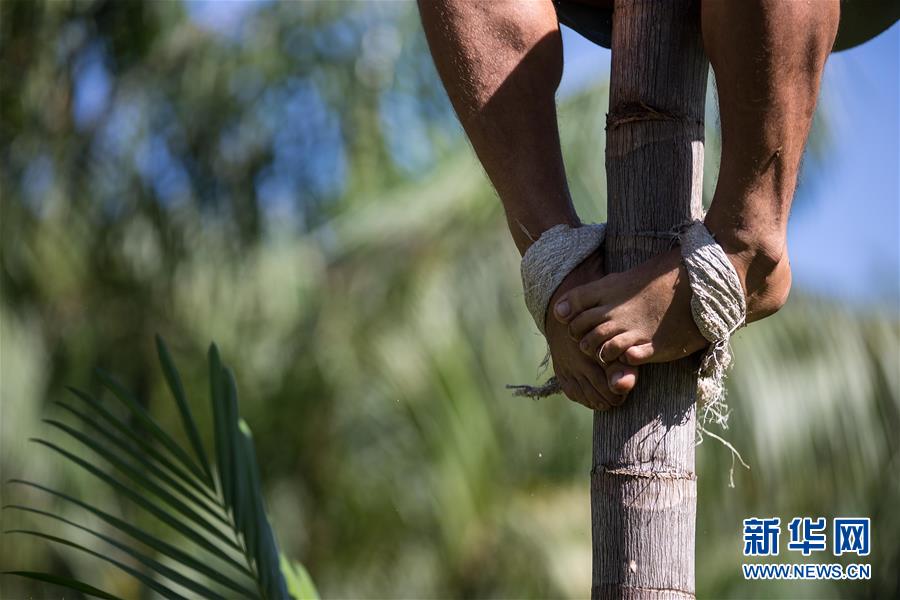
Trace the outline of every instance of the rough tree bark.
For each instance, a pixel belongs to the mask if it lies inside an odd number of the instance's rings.
[[[708,65],[700,37],[699,0],[616,0],[613,23],[610,107],[607,124],[608,223],[606,264],[608,271],[623,271],[671,247],[671,240],[651,232],[666,232],[691,218],[700,218],[702,208],[703,122]],[[694,565],[696,504],[695,449],[695,395],[697,356],[674,363],[641,367],[638,385],[623,408],[595,415],[592,470],[593,598],[685,599],[694,597]]]

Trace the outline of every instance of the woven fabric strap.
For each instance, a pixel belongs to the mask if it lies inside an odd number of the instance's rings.
[[[746,304],[744,292],[738,274],[723,250],[702,222],[694,221],[683,228],[678,237],[684,262],[692,292],[691,305],[693,319],[699,330],[710,345],[703,355],[698,376],[698,403],[702,411],[700,419],[726,425],[727,409],[724,402],[725,392],[724,382],[726,370],[731,363],[730,337],[746,321]]]
[[[545,335],[545,321],[547,308],[551,298],[561,283],[570,272],[600,247],[605,237],[605,224],[593,224],[574,228],[561,224],[548,229],[529,248],[524,255],[521,264],[521,275],[526,305],[541,333]]]
[[[700,332],[710,344],[701,360],[697,389],[702,421],[714,421],[724,426],[727,419],[724,381],[726,371],[731,362],[730,337],[746,321],[746,303],[743,289],[736,271],[723,250],[702,222],[693,221],[679,228],[674,236],[679,242],[692,293],[691,302],[692,316]],[[581,262],[601,245],[605,237],[605,223],[575,228],[559,224],[546,232],[528,250],[522,260],[522,275],[526,304],[540,331],[545,334],[544,320],[550,299],[563,279]],[[555,377],[541,386],[508,386],[521,396],[542,397],[561,392]]]

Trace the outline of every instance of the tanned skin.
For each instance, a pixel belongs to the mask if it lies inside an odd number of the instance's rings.
[[[749,322],[771,315],[785,305],[791,282],[786,240],[786,228],[800,163],[812,121],[824,65],[836,36],[840,1],[748,0],[701,0],[702,40],[715,74],[722,131],[722,157],[716,191],[705,222],[738,271],[747,297]],[[580,225],[569,193],[558,133],[555,95],[563,70],[562,41],[551,0],[473,2],[469,0],[420,0],[419,9],[434,61],[457,114],[504,207],[511,234],[521,254],[545,231],[556,224]],[[583,262],[564,280],[552,298],[545,324],[554,370],[567,397],[590,408],[602,410],[621,404],[636,382],[638,364],[677,360],[708,345],[693,322],[690,309],[690,290],[677,247],[624,273],[604,273],[602,249]]]

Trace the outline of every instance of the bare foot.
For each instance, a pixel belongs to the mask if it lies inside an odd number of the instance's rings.
[[[582,352],[605,366],[617,361],[634,366],[646,363],[668,362],[682,358],[706,347],[708,343],[694,324],[690,305],[691,293],[679,248],[674,248],[624,273],[615,273],[571,290],[554,301],[554,314],[558,322],[567,325],[570,338],[579,342]],[[749,258],[747,252],[729,255],[748,294],[748,321],[756,320],[774,313],[784,304],[790,285],[790,270],[786,255],[776,260],[763,260],[758,253]]]
[[[577,341],[570,339],[568,327],[548,314],[546,322],[546,332],[555,374],[564,392],[569,398],[593,410],[605,410],[623,403],[627,394],[635,386],[637,373],[634,368],[614,360],[602,367],[591,357],[580,350]],[[559,287],[549,303],[548,313],[561,297],[577,286],[596,280],[603,275],[602,262],[602,254],[598,252],[587,259],[572,271]]]

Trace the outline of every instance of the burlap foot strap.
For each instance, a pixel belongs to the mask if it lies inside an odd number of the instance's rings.
[[[731,362],[730,337],[745,322],[746,314],[745,296],[738,275],[730,261],[702,222],[694,221],[680,228],[673,236],[681,245],[682,255],[692,292],[691,307],[694,320],[701,333],[711,344],[702,357],[698,380],[698,401],[702,407],[701,419],[723,423],[727,415],[724,403],[724,384],[725,372]],[[521,270],[525,302],[539,330],[545,334],[545,319],[550,300],[563,279],[585,259],[597,250],[605,239],[605,224],[594,224],[575,228],[558,225],[546,231],[528,250],[522,259]],[[517,396],[542,397],[561,392],[555,376],[542,386],[509,386]]]

